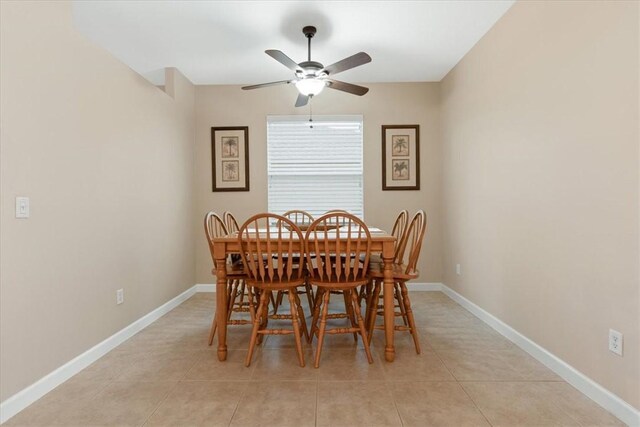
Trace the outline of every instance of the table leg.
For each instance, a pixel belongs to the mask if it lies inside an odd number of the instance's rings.
[[[226,260],[224,257],[221,259],[216,259],[216,275],[217,279],[216,288],[216,311],[218,335],[218,359],[221,361],[225,361],[227,356],[227,347],[226,343],[227,323],[228,312],[227,301],[227,288],[226,265]]]
[[[385,359],[389,362],[393,362],[395,357],[394,338],[394,325],[395,321],[394,310],[394,297],[393,262],[393,254],[387,255],[383,253],[384,271],[383,293],[384,301],[384,319],[385,343]]]

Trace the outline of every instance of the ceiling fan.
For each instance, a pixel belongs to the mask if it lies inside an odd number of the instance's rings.
[[[311,39],[316,33],[316,28],[312,26],[305,26],[302,31],[308,40],[308,56],[307,61],[297,63],[279,50],[266,50],[265,53],[295,72],[295,78],[291,79],[242,87],[243,90],[248,90],[284,84],[294,83],[299,92],[295,105],[297,107],[305,106],[313,96],[318,95],[325,87],[361,96],[368,92],[369,88],[335,80],[331,77],[340,72],[371,62],[371,58],[366,52],[360,52],[326,67],[322,64],[311,60]]]

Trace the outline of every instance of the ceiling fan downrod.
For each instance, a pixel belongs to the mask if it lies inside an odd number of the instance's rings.
[[[302,31],[305,36],[307,37],[308,41],[308,60],[310,63],[311,59],[311,55],[310,51],[311,47],[311,38],[315,35],[317,31],[315,27],[313,26],[305,26]]]

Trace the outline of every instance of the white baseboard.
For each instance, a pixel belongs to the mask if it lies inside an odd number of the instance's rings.
[[[502,335],[542,363],[582,393],[610,412],[629,426],[640,426],[640,411],[590,378],[550,352],[466,298],[442,283],[441,290],[452,299]]]
[[[195,294],[198,290],[197,284],[129,325],[93,347],[14,395],[8,398],[0,404],[0,423],[3,423],[64,382],[149,325]]]

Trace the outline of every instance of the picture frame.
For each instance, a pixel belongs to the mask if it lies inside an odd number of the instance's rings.
[[[248,126],[242,127],[211,127],[211,134],[212,168],[212,192],[218,192],[243,191],[249,191],[249,139]]]
[[[382,188],[384,191],[395,190],[420,190],[420,185],[419,130],[419,125],[382,125]]]

